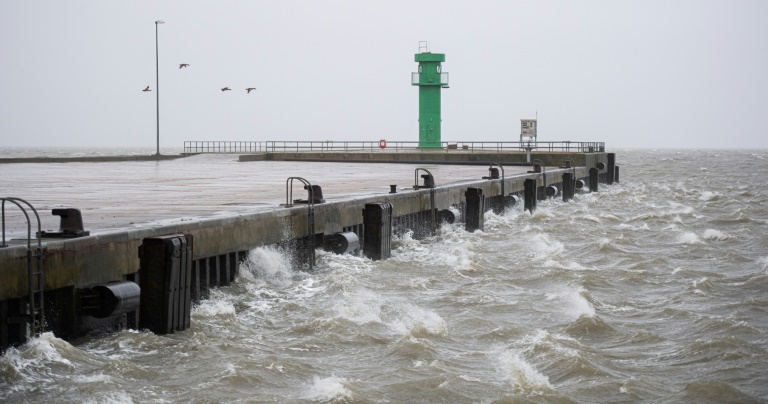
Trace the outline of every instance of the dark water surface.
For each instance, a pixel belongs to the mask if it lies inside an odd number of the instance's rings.
[[[564,203],[560,200],[541,202],[533,216],[517,207],[502,215],[486,214],[484,232],[467,233],[461,226],[444,225],[436,236],[418,241],[405,234],[394,243],[393,257],[385,262],[319,252],[316,272],[292,270],[284,253],[268,248],[253,249],[235,284],[213,291],[211,299],[193,308],[192,329],[165,337],[137,331],[92,336],[69,343],[48,333],[0,357],[0,401],[5,402],[482,402],[768,402],[768,196],[763,179],[768,175],[768,151],[656,150],[618,150],[617,157],[622,182]]]

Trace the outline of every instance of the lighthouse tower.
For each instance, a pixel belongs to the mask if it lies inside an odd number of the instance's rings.
[[[417,72],[412,73],[412,85],[419,87],[419,148],[441,148],[441,88],[449,88],[448,72],[442,72],[441,62],[445,62],[445,54],[432,53],[428,51],[427,43],[423,40],[419,45],[420,53],[415,54],[415,61],[419,63]]]

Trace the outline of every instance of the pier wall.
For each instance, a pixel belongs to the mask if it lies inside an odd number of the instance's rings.
[[[170,234],[191,234],[196,239],[193,260],[251,249],[259,246],[276,244],[282,241],[308,236],[307,205],[295,205],[290,208],[277,207],[270,211],[220,218],[200,219],[167,225],[121,231],[106,232],[73,239],[45,239],[45,289],[55,289],[68,286],[82,287],[116,280],[139,269],[138,249],[143,239]],[[386,193],[343,201],[314,205],[315,229],[317,233],[332,234],[362,223],[362,210],[366,203],[392,202],[395,217],[429,210],[433,205],[439,210],[463,203],[464,193],[468,187],[482,188],[486,198],[501,195],[501,180],[466,181],[447,185],[438,185],[432,189],[401,189],[395,194]],[[26,246],[11,246],[0,249],[0,300],[27,296]],[[557,169],[541,174],[532,174],[504,179],[507,194],[522,193],[525,178],[538,178],[543,186],[545,177],[548,185],[561,183],[563,170]],[[584,168],[574,168],[577,178],[586,178],[588,174]]]
[[[239,161],[315,161],[338,162],[378,162],[401,163],[464,164],[486,165],[490,162],[501,164],[514,164],[519,165],[528,164],[527,160],[528,156],[524,153],[456,150],[418,151],[409,151],[389,152],[384,150],[372,153],[366,151],[354,152],[263,152],[239,155]],[[563,167],[566,161],[570,161],[573,167],[595,167],[599,161],[607,162],[606,153],[554,152],[532,151],[530,157],[532,163],[540,161],[543,166]]]

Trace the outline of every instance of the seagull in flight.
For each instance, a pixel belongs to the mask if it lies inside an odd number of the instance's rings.
[[[256,88],[246,88],[245,91],[246,89],[247,93],[249,93],[253,90],[256,90]]]
[[[222,92],[226,91],[230,91],[232,90],[228,87],[225,87],[221,89]]]
[[[179,69],[187,67],[189,67],[189,64],[185,63],[181,63],[183,64],[179,64]]]
[[[152,91],[148,85],[146,88],[141,91],[148,92]]]

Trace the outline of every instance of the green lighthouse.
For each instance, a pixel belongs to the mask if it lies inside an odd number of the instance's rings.
[[[442,148],[441,139],[441,88],[448,88],[448,73],[442,71],[441,62],[445,62],[445,54],[441,54],[426,51],[415,54],[415,61],[419,63],[418,72],[412,73],[412,85],[419,86],[419,148]],[[420,49],[427,49],[420,44]]]

